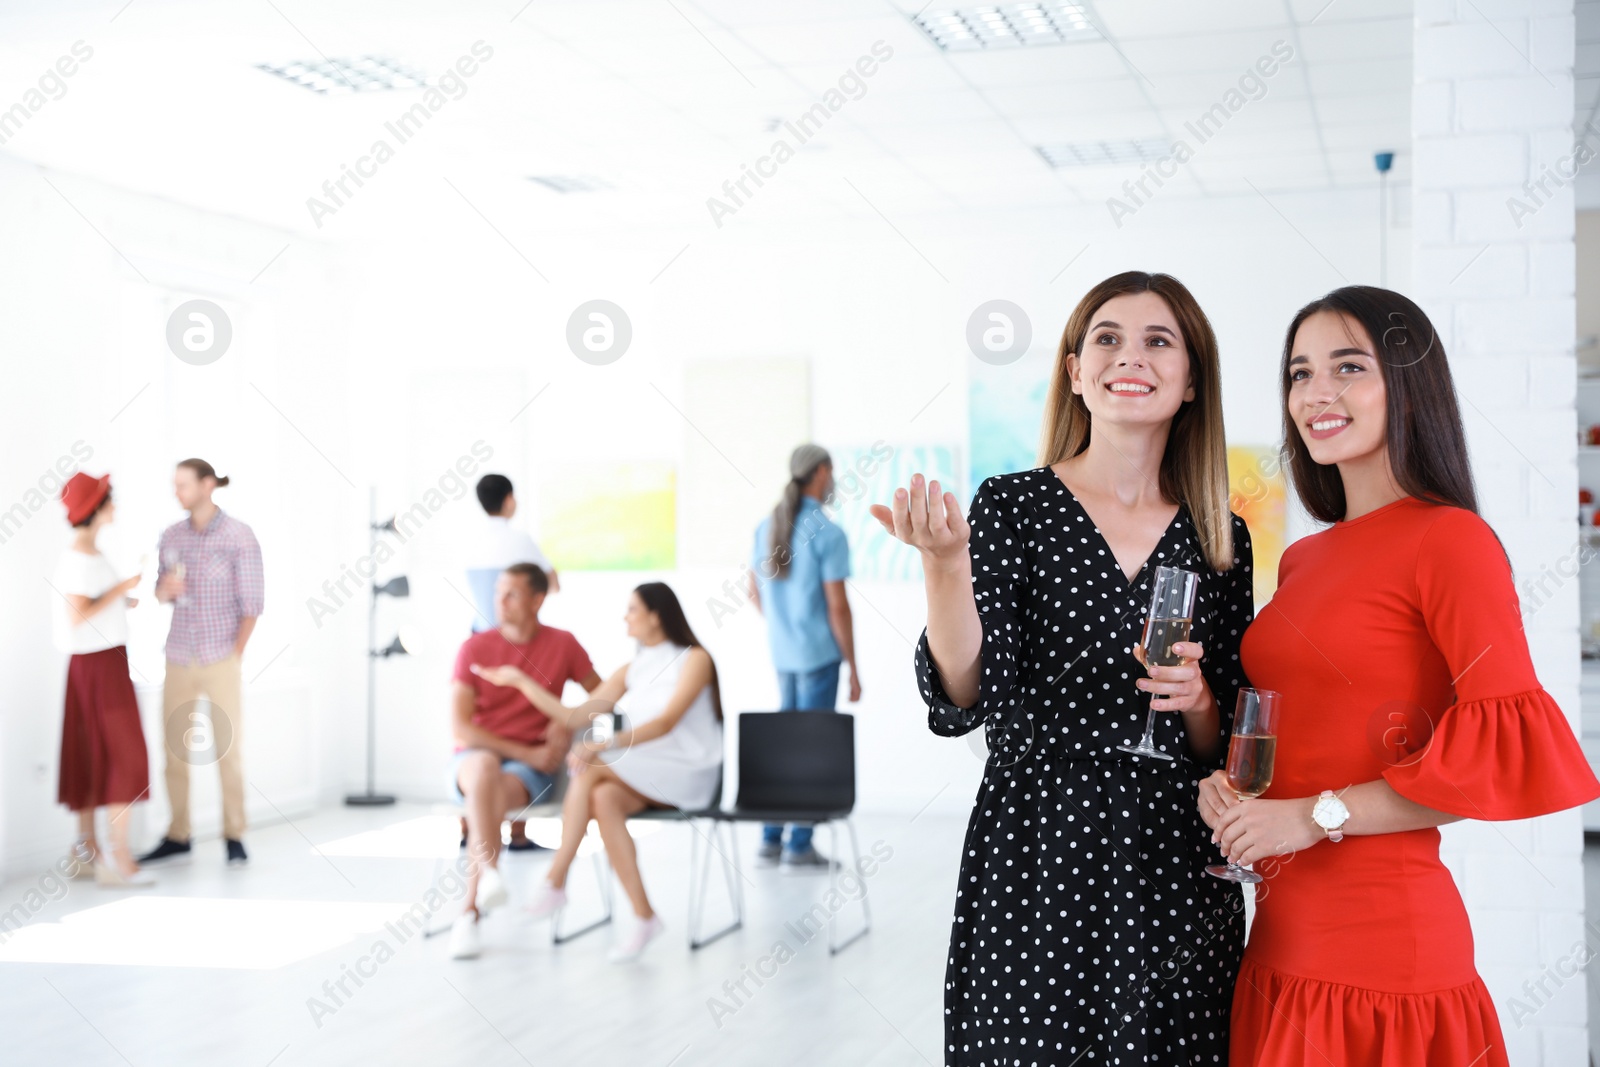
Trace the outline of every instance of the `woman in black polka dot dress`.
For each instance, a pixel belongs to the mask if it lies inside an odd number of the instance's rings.
[[[876,517],[923,556],[930,620],[916,652],[916,668],[935,734],[960,735],[982,726],[990,755],[965,839],[946,974],[946,1065],[1060,1067],[1078,1063],[1170,1066],[1226,1063],[1231,996],[1244,941],[1241,888],[1202,873],[1220,857],[1192,802],[1199,781],[1223,763],[1237,689],[1246,685],[1237,651],[1253,610],[1249,531],[1229,510],[1215,335],[1189,292],[1170,276],[1128,272],[1096,285],[1069,318],[1054,373],[1042,447],[1048,467],[986,479],[963,521],[956,498],[918,476]],[[1197,571],[1201,578],[1186,666],[1145,668],[1136,656],[1155,569],[1163,564]],[[1157,712],[1155,742],[1172,762],[1121,752],[1142,735],[1149,697]]]

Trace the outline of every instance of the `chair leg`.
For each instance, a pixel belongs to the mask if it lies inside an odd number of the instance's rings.
[[[596,871],[603,907],[602,916],[577,930],[569,932],[562,932],[562,922],[565,912],[565,907],[553,917],[551,928],[553,945],[562,945],[610,923],[613,917],[612,892],[608,866],[603,853],[597,853],[594,857]]]
[[[424,940],[447,933],[451,930],[454,922],[453,918],[442,926],[431,926],[424,929],[422,935]],[[437,886],[443,869],[448,865],[443,861],[436,860],[433,869],[433,873],[429,881],[430,888]]]
[[[860,857],[853,825],[847,817],[845,821],[850,840],[852,856],[852,869],[861,888],[861,902],[864,922],[861,928],[842,941],[836,941],[837,916],[829,916],[829,956],[837,954],[870,931],[870,912],[867,905],[866,884],[861,875]],[[830,820],[829,827],[832,852],[830,859],[836,861],[839,855],[836,823]],[[831,868],[831,886],[834,891],[839,891],[840,868]]]
[[[730,890],[730,898],[734,904],[735,918],[742,924],[743,908],[744,903],[742,889],[743,877],[736,833],[737,822],[730,820],[726,822],[729,841],[729,854],[732,858],[731,868],[725,864],[724,871]]]
[[[704,843],[704,856],[700,856],[700,832],[691,820],[690,825],[694,834],[691,853],[690,948],[697,950],[742,927],[742,899],[730,874],[729,858],[725,855],[720,859],[730,889],[729,901],[734,916],[729,923],[706,936],[700,934],[705,899],[708,893],[713,855],[720,851],[720,820],[710,820],[712,836]],[[737,865],[737,854],[735,850],[732,863]]]

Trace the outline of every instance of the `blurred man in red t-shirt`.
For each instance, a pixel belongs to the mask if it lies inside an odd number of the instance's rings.
[[[451,954],[455,959],[476,956],[480,947],[477,920],[484,913],[506,902],[506,889],[498,868],[501,823],[507,814],[551,798],[556,776],[571,744],[570,731],[541,714],[516,688],[490,685],[471,671],[472,666],[514,664],[556,694],[573,680],[591,692],[602,682],[585,651],[570,632],[542,625],[537,617],[548,589],[548,576],[534,563],[516,563],[498,576],[495,598],[497,628],[473,634],[460,647],[453,673],[453,730],[457,747],[451,766],[452,791],[467,811],[469,855],[478,861],[470,870],[465,913],[456,920],[451,935]]]

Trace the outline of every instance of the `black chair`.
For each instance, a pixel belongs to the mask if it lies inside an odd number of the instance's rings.
[[[838,891],[839,861],[837,823],[844,822],[850,842],[852,868],[861,887],[862,927],[843,941],[836,940],[837,923],[832,913],[827,917],[830,956],[837,953],[870,931],[870,915],[857,840],[851,816],[855,801],[854,716],[831,711],[744,713],[739,716],[739,793],[732,808],[706,814],[720,822],[793,823],[827,824],[830,834],[833,888]],[[742,921],[742,900],[735,899],[735,926]],[[733,851],[734,872],[741,878],[736,839]]]
[[[694,832],[691,839],[689,944],[697,950],[742,927],[743,909],[742,874],[735,827],[739,822],[828,824],[832,849],[832,889],[839,890],[837,822],[845,823],[850,843],[853,870],[861,887],[862,927],[840,942],[834,915],[827,915],[830,955],[836,954],[870,931],[870,914],[857,839],[851,817],[855,800],[854,720],[852,715],[829,711],[746,713],[739,715],[739,789],[733,808],[719,808],[723,781],[719,774],[715,805],[703,810],[647,809],[629,820],[686,821]],[[710,880],[711,854],[721,854],[733,918],[729,923],[703,936],[700,927]],[[612,921],[612,905],[608,876],[602,879],[604,910],[600,918],[569,934],[553,934],[554,943],[563,943]],[[722,827],[727,827],[727,849],[722,848]],[[710,836],[698,826],[701,821],[710,823]]]

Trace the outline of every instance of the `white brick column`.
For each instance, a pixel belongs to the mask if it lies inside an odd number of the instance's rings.
[[[1577,478],[1574,335],[1574,35],[1573,0],[1416,0],[1413,113],[1414,274],[1410,293],[1433,319],[1449,356],[1460,395],[1483,512],[1505,543],[1523,596],[1526,631],[1541,680],[1579,730],[1578,588],[1576,578],[1549,579],[1547,569],[1575,558]],[[1478,965],[1500,1012],[1512,1064],[1521,1067],[1587,1067],[1585,975],[1562,975],[1576,945],[1600,951],[1600,935],[1585,931],[1581,819],[1574,811],[1524,823],[1466,823],[1445,828],[1445,856],[1464,894],[1476,940]],[[1546,575],[1535,609],[1529,584]]]

